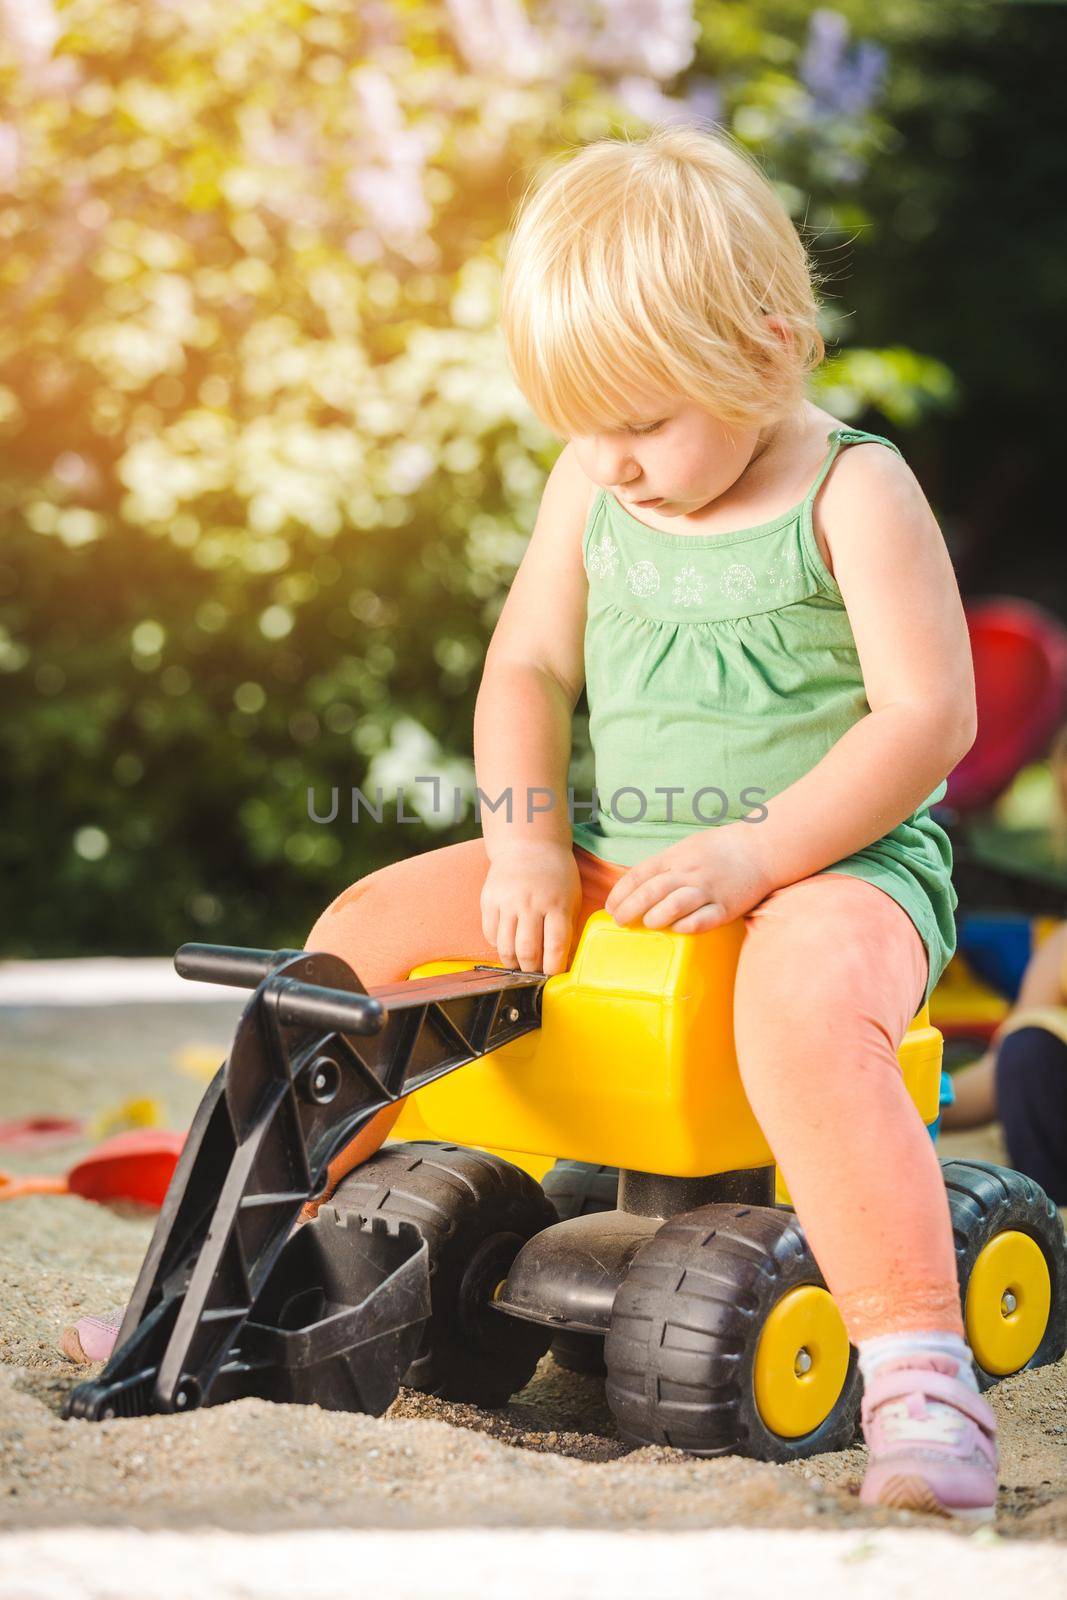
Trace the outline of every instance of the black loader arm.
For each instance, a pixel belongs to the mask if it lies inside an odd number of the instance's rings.
[[[329,1163],[381,1109],[538,1026],[545,975],[485,966],[367,990],[341,957],[292,949],[272,952],[189,943],[177,951],[174,964],[181,976],[254,989],[240,1019],[229,1056],[210,1084],[194,1117],[124,1317],[112,1357],[99,1377],[76,1386],[67,1402],[65,1416],[90,1419],[183,1411],[239,1394],[265,1336],[252,1327],[242,1353],[241,1332],[307,1200],[324,1189]]]

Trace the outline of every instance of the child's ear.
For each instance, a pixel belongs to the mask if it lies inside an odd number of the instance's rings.
[[[790,343],[793,338],[792,331],[787,321],[777,314],[763,313],[764,319],[767,325],[784,344]]]

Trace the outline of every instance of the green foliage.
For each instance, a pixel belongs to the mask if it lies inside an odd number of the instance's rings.
[[[0,748],[6,776],[0,869],[14,909],[1,935],[8,954],[161,950],[198,936],[259,945],[301,944],[318,911],[353,879],[406,853],[474,834],[473,812],[426,814],[424,774],[472,789],[471,725],[483,651],[528,534],[558,444],[531,415],[509,374],[496,326],[497,288],[511,211],[542,158],[607,134],[640,133],[646,116],[716,111],[764,159],[831,276],[842,245],[871,227],[864,186],[894,138],[870,57],[867,100],[840,64],[841,104],[803,81],[814,8],[807,4],[699,3],[692,45],[671,5],[638,36],[620,7],[531,5],[526,34],[476,41],[461,0],[228,0],[24,0],[2,0],[0,14],[22,18],[0,52],[0,420]],[[846,416],[872,409],[903,429],[953,402],[953,376],[898,329],[880,350],[853,348],[847,319],[831,301],[825,331],[839,348],[817,391]],[[402,789],[420,821],[346,822],[351,787]],[[889,4],[879,26],[908,81],[907,45],[938,27],[919,4]],[[325,811],[332,786],[342,794],[338,823],[309,820],[308,789]],[[574,782],[590,781],[584,717],[577,717]],[[871,26],[857,5],[841,5],[856,42]],[[36,13],[57,23],[52,44],[27,25]]]
[[[901,430],[913,429],[929,412],[948,407],[957,396],[952,372],[942,363],[903,347],[880,350],[846,349],[825,361],[812,383],[821,405],[834,414],[849,419],[873,409]]]

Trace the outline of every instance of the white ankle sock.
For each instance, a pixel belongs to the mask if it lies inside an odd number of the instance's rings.
[[[918,1356],[947,1355],[958,1362],[958,1378],[977,1391],[977,1383],[973,1368],[971,1352],[962,1337],[940,1331],[910,1332],[883,1336],[860,1341],[858,1348],[859,1363],[865,1387],[869,1385],[878,1370],[884,1363]]]

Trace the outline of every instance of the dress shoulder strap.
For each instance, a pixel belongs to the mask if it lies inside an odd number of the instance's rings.
[[[831,433],[829,450],[809,491],[805,503],[810,505],[813,501],[842,447],[861,442],[875,442],[885,445],[899,455],[903,455],[897,445],[887,438],[864,430],[844,429],[836,429]]]

